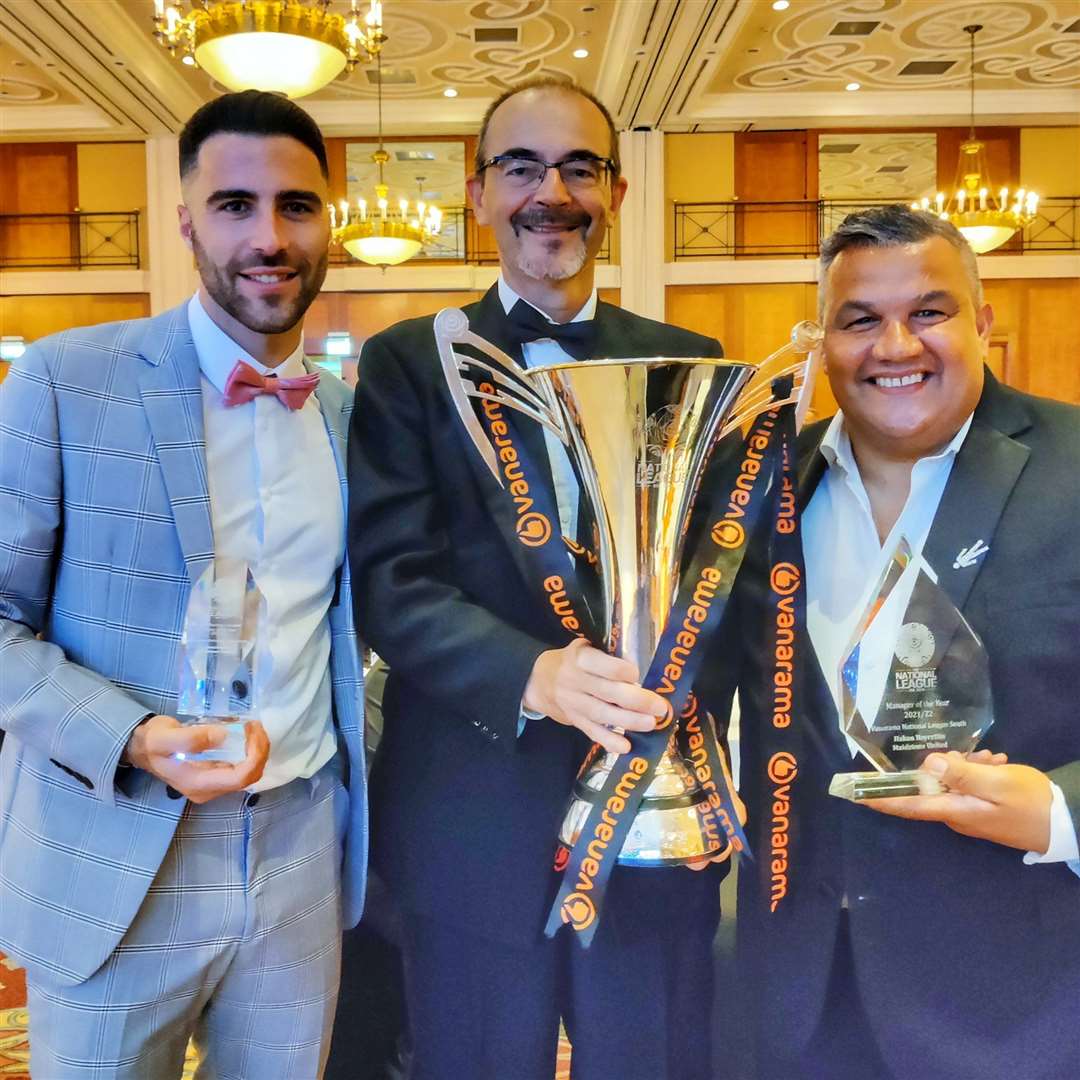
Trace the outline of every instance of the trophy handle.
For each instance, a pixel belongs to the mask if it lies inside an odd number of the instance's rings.
[[[569,445],[569,437],[557,407],[546,385],[534,383],[528,376],[528,370],[517,363],[510,356],[470,330],[467,316],[458,308],[445,308],[435,316],[434,329],[437,349],[446,382],[457,413],[474,446],[501,487],[505,485],[494,450],[468,398],[492,402],[524,414],[554,434],[565,445]],[[480,390],[475,382],[487,378],[494,387],[494,394]],[[486,359],[459,351],[455,346],[467,345]]]
[[[721,429],[720,437],[725,436],[769,409],[792,403],[796,404],[796,429],[800,430],[810,404],[817,375],[820,368],[824,332],[818,324],[804,320],[793,326],[790,341],[758,364],[739,399],[734,410]],[[782,400],[774,400],[772,388],[773,381],[784,376],[793,376],[793,383],[790,395]],[[788,358],[799,355],[803,358],[792,361]]]

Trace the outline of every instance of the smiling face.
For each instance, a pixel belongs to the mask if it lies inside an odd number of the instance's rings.
[[[299,341],[300,321],[321,287],[328,267],[329,222],[325,208],[328,196],[327,184],[314,153],[291,137],[221,133],[208,138],[200,148],[196,166],[183,180],[184,205],[179,208],[181,233],[194,254],[202,283],[201,299],[214,321],[257,359],[285,357]]]
[[[842,250],[829,267],[825,281],[825,368],[857,456],[861,452],[911,462],[943,448],[953,437],[976,406],[983,387],[983,367],[993,316],[988,304],[977,305],[960,253],[944,238],[936,236],[920,243],[880,247],[855,247]]]
[[[583,281],[591,291],[593,264],[608,227],[616,215],[626,191],[626,181],[604,173],[599,183],[589,189],[568,190],[557,169],[548,169],[539,185],[525,190],[515,186],[494,166],[469,179],[468,188],[478,221],[494,230],[504,277],[517,293],[531,300],[537,282],[546,285]],[[592,102],[571,91],[548,87],[525,90],[507,99],[492,115],[481,152],[486,160],[504,153],[556,163],[579,154],[608,159],[612,153],[609,128],[603,114]]]

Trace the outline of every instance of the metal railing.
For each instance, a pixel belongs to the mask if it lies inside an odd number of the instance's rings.
[[[140,268],[139,211],[120,212],[79,212],[0,215],[0,270],[24,270],[106,268]]]
[[[448,265],[460,264],[475,265],[498,265],[499,257],[493,236],[489,230],[479,226],[470,207],[450,207],[443,210],[442,229],[440,235],[420,253],[410,260],[410,265],[425,262]],[[331,248],[330,263],[335,266],[356,265],[358,261],[336,244]],[[610,241],[606,235],[597,260],[603,264],[610,261]]]
[[[821,240],[830,235],[847,214],[879,205],[879,201],[817,200],[770,202],[733,201],[720,202],[674,203],[674,257],[676,261],[727,258],[816,258]],[[1035,220],[998,250],[1002,253],[1047,253],[1080,251],[1080,195],[1041,199]]]

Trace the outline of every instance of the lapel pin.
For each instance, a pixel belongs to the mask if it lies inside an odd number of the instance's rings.
[[[959,551],[953,564],[953,569],[960,569],[967,568],[975,564],[982,556],[986,554],[989,549],[980,538],[970,548],[963,548]]]

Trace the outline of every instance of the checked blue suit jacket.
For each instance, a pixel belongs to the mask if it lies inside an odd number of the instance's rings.
[[[130,733],[145,714],[175,712],[177,648],[191,584],[209,564],[213,551],[199,366],[184,305],[153,318],[76,329],[43,339],[25,352],[0,388],[0,728],[5,732],[0,759],[0,948],[19,960],[40,980],[73,985],[91,976],[111,954],[130,925],[160,867],[186,802],[146,772],[116,768]],[[361,663],[354,631],[348,565],[345,561],[331,609],[331,668],[335,720],[349,785],[350,813],[343,870],[345,924],[358,922],[362,905],[367,846]],[[352,397],[340,381],[322,372],[316,393],[325,420],[345,501],[345,446]]]

